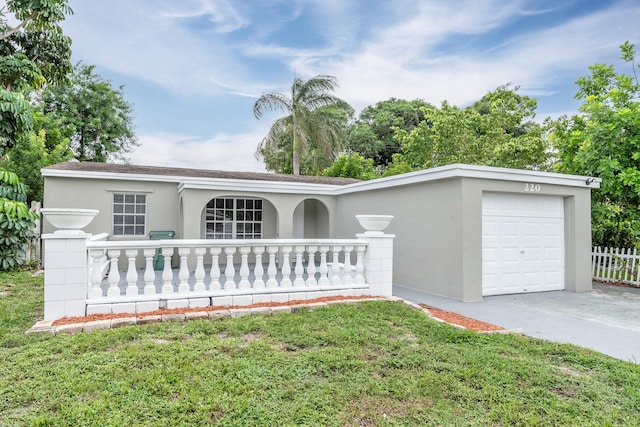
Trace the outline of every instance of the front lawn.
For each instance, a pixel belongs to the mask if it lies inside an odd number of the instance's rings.
[[[365,302],[273,315],[136,326],[76,335],[30,336],[23,334],[42,313],[42,278],[25,273],[0,274],[0,426],[189,426],[209,424],[243,426],[321,425],[325,426],[432,425],[514,426],[521,425],[636,425],[640,408],[640,366],[584,349],[519,336],[479,334],[438,323],[399,302]]]

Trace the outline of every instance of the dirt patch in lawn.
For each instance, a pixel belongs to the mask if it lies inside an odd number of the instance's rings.
[[[377,299],[376,297],[368,296],[332,296],[330,297],[324,297],[306,300],[293,300],[286,302],[270,302],[258,303],[246,306],[211,306],[192,308],[161,309],[153,311],[141,313],[93,314],[93,315],[74,317],[65,317],[54,321],[52,326],[81,323],[100,320],[109,320],[119,318],[128,318],[135,317],[139,318],[156,315],[181,314],[196,312],[204,312],[237,309],[245,309],[265,307],[272,307],[289,306],[337,301],[345,301],[360,300]]]
[[[490,323],[480,321],[452,312],[447,311],[426,305],[422,305],[420,306],[426,309],[435,317],[448,323],[464,327],[464,328],[480,332],[489,332],[503,330],[505,329],[501,327]]]

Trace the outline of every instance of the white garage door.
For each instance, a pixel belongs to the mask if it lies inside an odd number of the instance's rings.
[[[564,205],[562,197],[525,194],[495,193],[484,193],[482,205],[482,279],[483,295],[491,295],[558,290],[564,289]]]

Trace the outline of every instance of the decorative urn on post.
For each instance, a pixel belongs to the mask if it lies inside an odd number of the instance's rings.
[[[93,209],[56,208],[55,208],[42,208],[41,212],[49,223],[58,229],[53,234],[72,234],[81,235],[85,233],[81,230],[92,222],[95,216],[98,214],[99,210]]]
[[[389,225],[391,221],[395,217],[392,215],[356,215],[356,218],[360,224],[365,230],[365,235],[380,235],[384,234],[383,231]]]

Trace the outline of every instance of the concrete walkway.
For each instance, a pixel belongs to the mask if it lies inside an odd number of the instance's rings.
[[[592,292],[579,294],[563,291],[485,297],[482,302],[465,303],[410,289],[394,286],[393,294],[416,303],[422,303],[511,329],[520,329],[524,334],[532,337],[573,344],[595,350],[622,360],[640,363],[640,289],[594,284]]]

